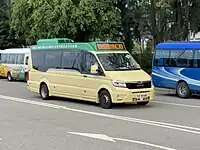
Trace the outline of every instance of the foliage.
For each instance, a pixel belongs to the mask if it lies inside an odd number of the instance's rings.
[[[127,49],[131,52],[135,49],[139,49],[138,44],[141,45],[141,38],[149,38],[153,43],[151,47],[160,42],[171,40],[187,40],[190,32],[192,33],[196,33],[200,31],[200,15],[199,17],[200,9],[200,1],[194,0],[13,0],[11,18],[11,24],[12,30],[16,31],[19,38],[23,40],[25,39],[27,44],[33,44],[38,39],[43,38],[66,37],[74,39],[76,41],[87,41],[100,39],[103,40],[117,40],[119,39],[125,42]],[[0,32],[2,33],[0,39],[6,39],[8,34],[4,32],[9,30],[8,17],[6,23],[4,25],[1,20],[0,25]],[[151,65],[150,60],[152,50],[148,50],[140,55],[140,63],[147,62]],[[148,66],[142,64],[143,68],[148,68]],[[8,42],[5,40],[4,46]],[[139,43],[135,45],[134,43]]]
[[[25,37],[28,43],[32,44],[38,39],[44,38],[63,37],[67,37],[76,39],[79,41],[87,41],[91,38],[97,37],[99,38],[107,36],[112,37],[113,33],[117,27],[119,23],[120,18],[113,6],[107,6],[106,1],[100,0],[95,1],[91,0],[55,0],[48,1],[44,0],[15,0],[13,4],[11,20],[12,20],[11,24],[13,29],[17,31]]]
[[[192,32],[196,33],[200,31],[200,16],[198,15],[200,12],[200,8],[199,10],[200,5],[200,1],[192,0],[161,0],[157,1],[155,0],[151,0],[151,6],[150,12],[152,12],[150,17],[148,18],[151,18],[151,24],[150,24],[152,27],[151,34],[155,36],[154,37],[156,42],[154,43],[158,43],[163,41],[172,40],[187,40],[190,32]],[[153,1],[156,4],[152,6]],[[154,22],[155,20],[156,24],[154,26]],[[154,18],[151,17],[154,16]]]
[[[94,41],[96,37],[97,38],[104,39],[108,39],[106,38],[112,39],[115,34],[116,30],[120,24],[121,23],[120,19],[120,15],[118,11],[115,8],[109,1],[110,0],[95,0],[97,1],[91,0],[81,0],[77,9],[75,18],[76,22],[76,26],[79,32],[77,34],[78,40],[87,41],[91,37]],[[86,39],[83,39],[79,38],[81,34],[86,35]]]
[[[11,47],[16,46],[17,39],[16,41],[14,33],[10,28],[9,19],[9,8],[8,6],[4,4],[0,4],[0,49],[5,49]]]

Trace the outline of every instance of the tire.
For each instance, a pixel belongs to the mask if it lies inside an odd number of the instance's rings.
[[[145,101],[143,102],[137,102],[137,105],[144,106],[148,104],[149,102],[150,101]]]
[[[187,83],[185,82],[181,82],[177,84],[176,91],[176,95],[181,98],[189,98],[191,95],[191,93]]]
[[[105,109],[110,109],[112,106],[112,100],[109,92],[105,90],[104,90],[99,94],[99,98],[100,106]]]
[[[7,76],[7,80],[10,81],[14,80],[13,79],[10,72],[8,72]]]
[[[49,98],[49,90],[46,84],[42,84],[40,87],[40,95],[43,100],[48,100]]]

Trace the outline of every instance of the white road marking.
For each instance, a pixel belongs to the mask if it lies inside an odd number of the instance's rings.
[[[120,120],[137,123],[154,126],[159,127],[176,130],[184,132],[192,133],[200,135],[200,128],[193,127],[180,125],[167,123],[155,121],[141,119],[128,117],[114,115],[101,113],[95,112],[93,112],[82,110],[70,108],[63,106],[53,104],[42,102],[38,102],[36,101],[19,98],[13,97],[8,96],[0,95],[0,98],[9,100],[19,102],[41,106],[57,109],[64,109],[64,110],[76,112],[81,113],[88,114],[96,116],[104,117],[113,119]]]
[[[166,150],[177,150],[172,148],[171,148],[158,145],[145,142],[133,140],[124,139],[120,138],[110,137],[106,135],[102,134],[94,134],[88,133],[72,132],[67,132],[70,134],[82,136],[93,138],[97,139],[102,140],[113,142],[120,141],[132,143],[143,145],[147,146],[161,149]]]
[[[162,146],[149,143],[140,141],[132,140],[125,139],[119,138],[114,138],[112,139],[117,140],[127,142],[138,144],[144,145],[157,148],[167,150],[177,150],[172,148]]]
[[[114,139],[106,135],[102,134],[97,134],[87,133],[73,132],[69,132],[67,133],[72,134],[82,136],[93,138],[103,140],[113,142],[117,142],[114,140],[112,140]]]
[[[167,102],[157,101],[153,101],[151,102],[157,103],[169,105],[180,106],[185,107],[196,108],[200,108],[200,106],[192,105],[183,104],[179,103],[173,103]]]

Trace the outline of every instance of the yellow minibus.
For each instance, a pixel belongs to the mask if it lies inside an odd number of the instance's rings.
[[[136,103],[139,105],[145,105],[149,103],[149,101],[154,99],[154,88],[152,84],[151,77],[144,71],[140,67],[133,57],[126,49],[124,43],[120,42],[99,42],[77,43],[70,39],[66,38],[57,38],[55,39],[42,39],[37,41],[37,45],[32,46],[30,57],[28,64],[28,78],[27,85],[29,90],[33,92],[39,93],[42,99],[45,100],[49,99],[51,96],[62,97],[73,99],[89,101],[99,103],[102,108],[107,109],[111,108],[113,103]]]

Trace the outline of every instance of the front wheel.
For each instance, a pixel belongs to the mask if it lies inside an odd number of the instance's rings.
[[[45,100],[49,99],[49,92],[48,88],[46,84],[42,84],[40,88],[40,95],[43,100]]]
[[[110,94],[108,91],[105,90],[103,91],[99,94],[99,98],[100,106],[105,109],[110,109],[112,106],[112,102]]]
[[[191,94],[190,90],[186,82],[181,82],[177,84],[176,91],[177,96],[181,98],[189,98]]]

